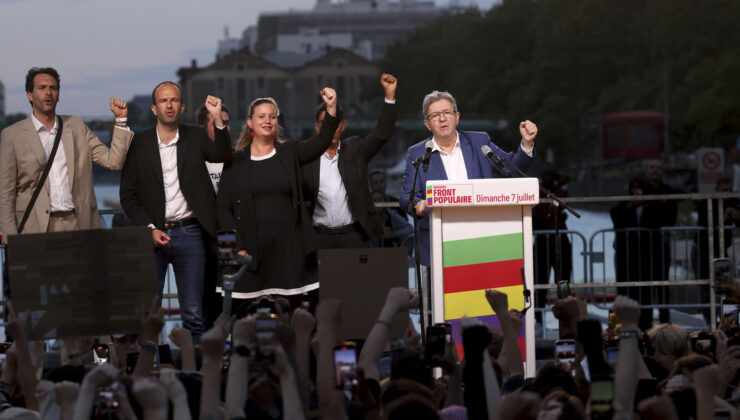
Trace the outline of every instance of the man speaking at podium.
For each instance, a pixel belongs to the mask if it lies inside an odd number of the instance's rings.
[[[416,213],[420,217],[418,237],[421,266],[430,267],[429,229],[430,225],[424,192],[428,180],[459,180],[493,178],[508,176],[517,176],[513,171],[509,171],[499,159],[504,158],[523,171],[527,170],[534,157],[534,139],[537,134],[537,126],[529,120],[520,123],[521,145],[516,152],[505,152],[491,142],[490,137],[485,132],[474,132],[456,131],[460,117],[454,97],[448,92],[434,91],[424,97],[423,104],[424,125],[432,132],[432,136],[410,147],[407,152],[405,173],[400,200],[400,205],[403,210],[408,209],[410,190],[415,189],[416,193],[413,199]],[[414,178],[414,167],[412,162],[422,157],[416,188],[412,185]],[[485,145],[491,149],[485,153],[480,149]]]

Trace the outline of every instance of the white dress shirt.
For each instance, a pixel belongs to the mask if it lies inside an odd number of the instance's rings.
[[[50,190],[50,196],[51,212],[74,210],[74,204],[71,192],[68,175],[66,157],[63,144],[60,139],[60,142],[48,175]],[[58,117],[56,117],[52,130],[50,131],[31,113],[32,121],[38,134],[46,155],[47,161],[51,153],[58,128]]]
[[[452,150],[450,153],[446,152],[441,149],[436,141],[436,139],[432,138],[433,144],[432,152],[437,151],[439,152],[448,180],[467,180],[468,178],[466,167],[459,139],[459,134],[456,133],[456,140]]]
[[[173,140],[168,144],[162,143],[158,130],[154,129],[157,133],[158,147],[161,162],[165,196],[165,220],[180,220],[193,217],[195,215],[189,207],[180,187],[177,165],[177,145],[179,138],[179,129]]]
[[[467,180],[468,178],[466,167],[459,139],[459,133],[455,133],[457,134],[455,143],[452,152],[448,153],[442,150],[437,143],[436,139],[432,138],[433,144],[432,152],[437,151],[439,152],[448,180]],[[521,149],[529,156],[533,158],[533,147],[527,148],[520,144]]]
[[[338,168],[338,163],[341,143],[332,159],[327,152],[324,152],[320,158],[320,169],[319,188],[316,206],[314,210],[313,221],[313,225],[321,225],[329,227],[338,227],[352,224],[354,220],[348,206],[348,200],[347,193]]]

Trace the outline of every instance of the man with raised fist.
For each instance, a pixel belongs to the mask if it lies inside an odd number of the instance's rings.
[[[110,98],[110,108],[116,120],[110,149],[101,142],[78,116],[56,115],[56,106],[59,99],[60,77],[55,69],[33,67],[26,75],[26,93],[33,110],[29,117],[6,128],[0,135],[0,231],[5,242],[8,236],[20,233],[36,233],[99,228],[100,223],[93,183],[92,162],[107,169],[118,171],[122,169],[133,134],[127,127],[127,105],[122,99]],[[54,155],[47,175],[34,203],[30,203],[54,148]]]
[[[222,117],[222,104],[219,98],[208,96],[205,104],[215,127],[215,141],[211,141],[203,128],[183,125],[178,122],[184,110],[181,89],[176,83],[167,81],[156,86],[152,93],[152,111],[157,117],[156,127],[135,136],[128,154],[121,178],[120,191],[120,202],[132,224],[150,227],[155,251],[160,304],[168,265],[172,263],[178,291],[178,296],[184,327],[190,330],[196,342],[204,331],[203,308],[205,257],[204,237],[217,235],[217,218],[214,191],[204,162],[223,162],[231,158],[229,135]]]

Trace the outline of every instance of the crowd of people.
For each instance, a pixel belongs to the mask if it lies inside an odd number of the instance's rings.
[[[363,308],[347,308],[337,299],[322,300],[315,312],[293,307],[284,297],[263,297],[240,311],[240,317],[220,317],[195,345],[189,329],[175,327],[168,337],[173,346],[159,344],[165,315],[154,297],[149,308],[140,309],[140,334],[94,337],[64,337],[67,353],[62,367],[45,368],[37,342],[28,342],[29,313],[16,313],[10,303],[7,330],[13,337],[0,377],[1,418],[86,419],[90,418],[201,419],[293,419],[314,418],[337,419],[541,419],[617,418],[686,419],[736,418],[737,388],[740,377],[740,339],[737,312],[723,319],[720,330],[688,334],[675,324],[660,324],[644,334],[639,330],[640,304],[625,296],[616,297],[609,326],[604,332],[599,321],[589,318],[584,301],[571,296],[555,301],[553,312],[560,322],[560,338],[576,342],[573,353],[542,364],[534,377],[525,378],[523,359],[517,340],[523,315],[509,307],[507,294],[488,289],[484,296],[494,313],[500,314],[500,329],[490,329],[472,318],[464,320],[460,344],[449,334],[438,353],[424,346],[412,323],[402,338],[390,337],[390,319],[417,306],[418,297],[406,288],[391,288],[368,336],[347,344],[337,331],[344,312]],[[740,304],[740,284],[734,283],[725,290],[729,298]],[[351,349],[355,357],[338,361],[338,348]],[[92,349],[109,340],[109,353],[104,356]],[[605,357],[607,347],[618,347],[617,358]],[[465,357],[461,361],[455,348],[462,343]]]

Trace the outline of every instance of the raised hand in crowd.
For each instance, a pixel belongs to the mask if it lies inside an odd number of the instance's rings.
[[[256,325],[254,315],[250,315],[234,322],[232,333],[232,351],[226,389],[225,399],[226,419],[243,418],[245,414],[244,408],[246,405],[249,389],[248,384],[248,377],[250,356],[248,355],[255,349]]]
[[[56,404],[60,407],[59,418],[62,420],[71,420],[74,415],[74,407],[79,394],[80,384],[68,381],[64,381],[53,384],[53,386]]]
[[[154,364],[154,358],[158,345],[158,338],[164,325],[164,309],[159,306],[157,296],[154,296],[150,304],[149,308],[141,307],[139,315],[141,349],[133,374],[136,377],[147,377],[149,374]]]
[[[523,360],[518,343],[518,337],[521,330],[514,330],[515,326],[511,321],[508,305],[508,298],[506,294],[494,289],[489,289],[484,292],[489,304],[498,317],[503,335],[503,344],[501,354],[499,357],[501,367],[505,374],[510,375],[523,375]],[[519,328],[521,328],[521,322],[518,322]],[[513,315],[519,316],[518,312]]]
[[[201,371],[202,375],[200,417],[203,418],[220,418],[220,407],[219,409],[220,395],[221,371],[226,339],[230,329],[231,319],[223,314],[217,318],[212,327],[202,335],[200,342],[202,361]]]
[[[276,341],[275,343],[269,346],[268,350],[274,357],[268,364],[270,371],[279,378],[282,403],[282,413],[284,419],[296,420],[300,420],[304,419],[304,411],[302,407],[301,399],[294,369],[289,361],[282,344]]]
[[[716,364],[713,364],[694,371],[693,376],[694,390],[696,397],[696,404],[697,420],[712,420],[715,418],[714,413],[715,403],[714,399],[720,389],[717,379],[720,370]]]
[[[134,397],[143,410],[143,420],[167,420],[168,416],[168,404],[167,391],[164,385],[154,379],[146,378],[140,378],[135,381],[132,390]]]
[[[169,368],[162,368],[160,371],[159,382],[165,387],[169,401],[171,402],[173,409],[172,419],[179,419],[188,420],[192,418],[188,403],[188,399],[185,387],[177,377],[177,371]]]
[[[25,399],[26,407],[31,410],[39,410],[38,400],[35,395],[35,391],[38,380],[35,374],[36,368],[33,364],[31,357],[28,339],[29,325],[29,312],[24,312],[17,315],[12,302],[8,302],[7,308],[8,312],[8,322],[6,326],[6,331],[15,339],[14,346],[16,347],[17,369],[17,380]]]
[[[335,375],[333,349],[334,345],[338,343],[337,331],[341,317],[342,309],[342,301],[335,299],[327,299],[319,303],[316,311],[318,344],[317,365],[317,388],[321,418],[346,419],[347,415],[344,406],[344,392],[335,388]]]
[[[615,414],[629,417],[633,411],[635,392],[638,381],[638,363],[643,363],[638,347],[640,307],[639,303],[625,296],[617,296],[613,306],[613,311],[621,323],[621,334],[619,342],[619,353],[614,382],[614,405]]]
[[[378,363],[385,347],[389,340],[391,323],[397,313],[408,310],[417,306],[419,298],[407,288],[400,287],[396,287],[389,290],[383,307],[376,322],[370,332],[359,356],[358,366],[362,367],[367,378],[375,380],[379,379]]]
[[[291,320],[291,324],[292,328],[295,333],[295,353],[298,381],[302,390],[307,390],[311,389],[310,376],[310,354],[311,350],[310,346],[311,340],[311,336],[316,326],[316,319],[310,312],[298,307],[293,313]],[[303,407],[307,409],[308,405],[309,395],[307,391],[304,391],[302,397]]]
[[[577,338],[577,327],[578,323],[587,318],[587,310],[585,302],[581,299],[571,296],[556,300],[552,309],[554,317],[559,320],[559,332],[560,338]]]
[[[180,349],[182,365],[182,371],[195,371],[196,367],[195,350],[193,345],[192,334],[187,328],[177,327],[172,329],[168,335],[168,339]]]
[[[119,371],[110,364],[101,364],[96,367],[85,375],[79,389],[79,393],[74,408],[74,420],[86,420],[90,419],[96,395],[99,387],[109,385],[119,377]]]

